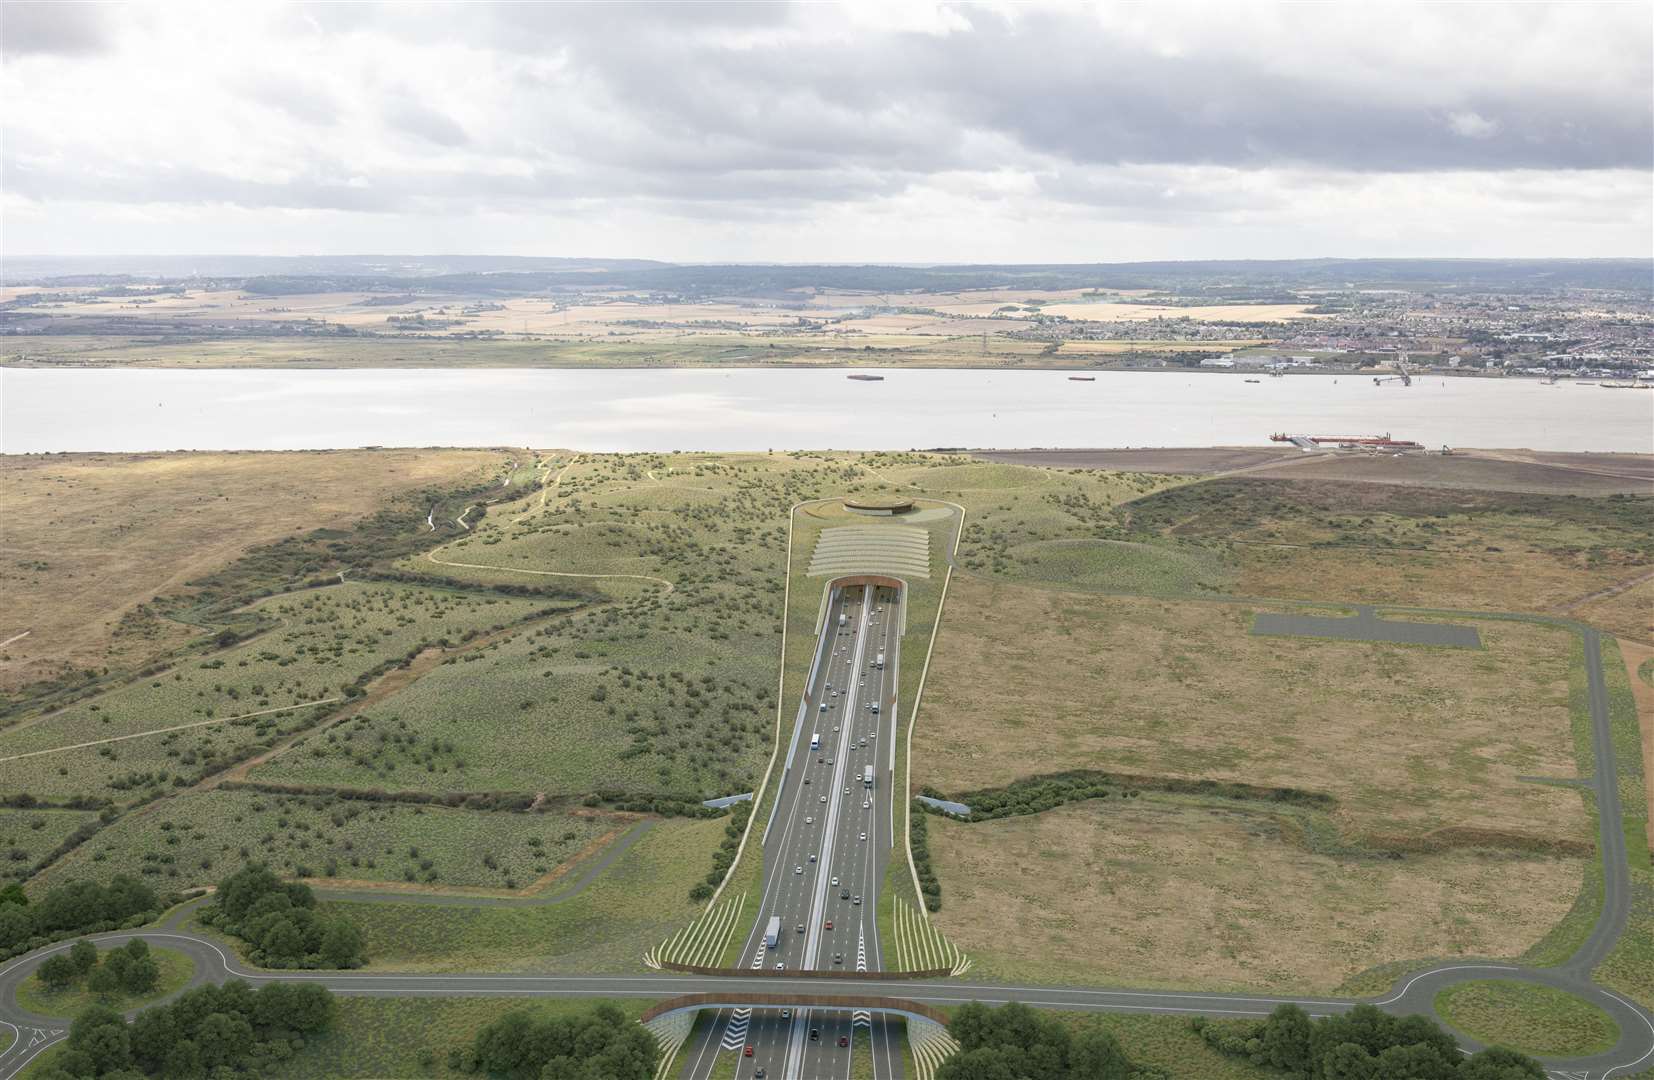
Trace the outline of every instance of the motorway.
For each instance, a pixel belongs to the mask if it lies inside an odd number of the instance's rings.
[[[392,972],[275,972],[246,968],[210,938],[181,929],[193,904],[176,910],[158,927],[90,936],[111,945],[136,937],[186,952],[197,962],[191,986],[239,977],[256,985],[272,981],[317,982],[335,993],[384,997],[467,996],[661,999],[684,994],[756,993],[773,995],[776,1007],[750,1018],[735,1048],[754,1045],[754,1057],[737,1059],[740,1080],[765,1069],[768,1080],[849,1075],[850,1056],[836,1041],[850,1032],[851,1009],[858,997],[896,997],[943,1008],[972,1000],[992,1004],[1013,1000],[1053,1009],[1226,1017],[1262,1017],[1283,1001],[1295,1001],[1314,1015],[1345,1011],[1357,1002],[1349,999],[978,983],[944,980],[823,980],[790,973],[812,968],[856,968],[864,945],[866,970],[878,971],[882,952],[871,908],[891,850],[893,727],[900,614],[891,595],[881,589],[869,611],[858,588],[833,596],[800,715],[806,720],[788,754],[786,771],[764,841],[767,871],[758,922],[745,944],[752,975],[399,974]],[[1545,985],[1582,996],[1610,1014],[1621,1030],[1617,1046],[1591,1056],[1546,1061],[1550,1075],[1561,1080],[1623,1080],[1654,1065],[1654,1014],[1591,980],[1594,970],[1626,929],[1631,897],[1599,634],[1578,623],[1554,620],[1583,634],[1595,770],[1588,780],[1597,797],[1604,884],[1603,908],[1589,937],[1572,958],[1552,969],[1469,962],[1446,964],[1405,976],[1376,1004],[1394,1013],[1434,1016],[1434,996],[1446,986],[1472,979],[1512,979]],[[70,947],[67,940],[0,965],[0,1029],[17,1037],[0,1056],[0,1080],[13,1079],[34,1057],[66,1035],[66,1023],[30,1014],[18,1007],[15,991],[45,957]],[[684,1075],[706,1080],[736,1017],[727,1009],[688,1047]],[[899,1037],[872,1018],[875,1075],[899,1077],[902,1063]],[[848,1007],[781,1019],[781,1009],[791,998],[842,993]],[[771,914],[782,916],[782,941],[774,951],[760,945]],[[867,764],[876,766],[871,799],[854,774]],[[882,644],[887,666],[867,667],[869,649],[875,660]],[[867,708],[876,695],[882,707],[876,722]],[[811,731],[822,734],[822,749],[810,750]],[[1461,1047],[1477,1049],[1476,1041],[1459,1035]],[[862,726],[841,721],[855,713]]]
[[[897,676],[901,615],[895,589],[856,585],[832,589],[774,808],[764,836],[764,874],[758,914],[740,953],[743,965],[770,970],[880,971],[883,953],[875,918],[878,888],[894,845],[892,809]],[[682,1074],[683,1080],[708,1080],[722,1047],[738,1054],[737,1080],[759,1077],[808,1079],[848,1076],[856,1025],[870,1036],[876,1078],[899,1078],[902,1067],[900,1036],[883,1017],[819,1010],[722,1010],[689,1046]],[[766,937],[772,919],[779,919],[779,932],[773,946]]]

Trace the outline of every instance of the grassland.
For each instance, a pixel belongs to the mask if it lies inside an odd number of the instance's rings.
[[[154,990],[146,994],[132,995],[123,993],[104,997],[87,991],[83,979],[63,991],[50,991],[36,978],[25,979],[17,986],[16,999],[21,1008],[41,1016],[71,1019],[93,1004],[105,1004],[122,1012],[143,1007],[181,990],[194,975],[195,966],[189,955],[174,949],[151,945],[150,954],[159,968],[159,976]],[[109,950],[100,948],[100,961]]]
[[[967,578],[955,582],[927,697],[936,719],[919,727],[915,781],[954,794],[1064,769],[1089,768],[1131,775],[1219,780],[1317,791],[1337,799],[1332,821],[1348,843],[1418,847],[1453,846],[1438,830],[1473,830],[1485,842],[1500,833],[1571,849],[1592,841],[1588,819],[1577,792],[1518,778],[1578,776],[1569,728],[1570,638],[1563,630],[1517,623],[1481,622],[1484,650],[1257,637],[1249,632],[1255,605],[1079,595],[988,584]]]
[[[1530,1054],[1555,1057],[1580,1057],[1611,1049],[1619,1037],[1618,1027],[1608,1014],[1589,1002],[1559,990],[1540,985],[1504,980],[1483,980],[1456,984],[1437,994],[1434,1008],[1446,1023],[1486,1044],[1507,1046]]]
[[[584,1015],[598,1002],[593,999],[568,1000],[473,998],[391,999],[340,997],[338,1016],[331,1032],[310,1041],[295,1056],[263,1074],[273,1080],[331,1080],[345,1078],[466,1076],[449,1065],[449,1053],[472,1047],[476,1032],[508,1012],[521,1011],[536,1017]],[[604,999],[630,1017],[638,1017],[651,1002],[640,998]]]
[[[98,813],[91,811],[36,808],[26,810],[0,809],[0,883],[19,881],[31,874],[39,862],[54,851],[82,827],[97,820]]]
[[[1233,583],[1226,591],[1243,595],[1542,613],[1574,604],[1580,598],[1647,574],[1654,565],[1654,500],[1619,495],[1591,498],[1511,492],[1473,492],[1396,485],[1230,478],[1165,491],[1133,503],[1108,535],[1123,539],[1201,546],[1232,567]]]
[[[513,890],[531,885],[625,822],[615,816],[582,808],[528,812],[489,811],[336,798],[324,795],[287,795],[238,790],[215,790],[183,794],[124,817],[33,879],[31,889],[45,889],[75,879],[105,880],[115,872],[141,875],[163,890],[213,884],[251,859],[263,862],[284,876],[355,882],[397,882]]]
[[[29,636],[0,649],[0,690],[16,696],[25,685],[60,678],[68,671],[141,668],[187,639],[196,629],[157,618],[143,606],[159,594],[228,565],[247,548],[317,528],[338,529],[394,501],[431,488],[464,487],[495,475],[510,455],[494,450],[362,450],[280,453],[7,456],[0,459],[0,500],[8,511],[0,543],[0,591],[6,598],[0,641],[27,630]]]
[[[1304,849],[1272,807],[1147,795],[1127,802],[1090,801],[1035,815],[968,824],[932,817],[928,840],[948,897],[936,924],[973,958],[976,978],[1330,994],[1358,972],[1400,957],[1511,956],[1522,953],[1563,917],[1580,883],[1578,859],[1477,851],[1421,855],[1400,859],[1337,856]]]
[[[330,901],[321,906],[356,923],[364,934],[364,949],[372,969],[419,971],[552,971],[572,974],[639,969],[643,954],[694,915],[695,908],[687,898],[690,887],[706,873],[708,855],[722,836],[722,820],[662,820],[579,894],[555,903],[507,906]]]
[[[56,798],[79,796],[123,801],[198,779],[272,734],[314,722],[316,702],[343,702],[365,676],[433,645],[452,645],[555,607],[543,601],[387,584],[350,583],[271,598],[254,605],[254,611],[278,624],[272,631],[206,659],[190,659],[122,688],[7,729],[0,761],[0,789]]]

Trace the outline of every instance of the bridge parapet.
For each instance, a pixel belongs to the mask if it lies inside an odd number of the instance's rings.
[[[934,1007],[906,999],[863,994],[819,994],[730,992],[713,994],[701,993],[681,995],[658,1002],[643,1013],[638,1022],[647,1024],[669,1014],[712,1008],[818,1008],[886,1013],[927,1020],[946,1026],[947,1016]]]

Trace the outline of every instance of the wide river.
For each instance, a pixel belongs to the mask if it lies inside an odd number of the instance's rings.
[[[488,370],[57,370],[0,369],[0,452],[323,449],[371,445],[568,447],[593,451],[819,449],[1170,447],[1261,444],[1274,432],[1365,435],[1387,433],[1429,445],[1654,453],[1654,392],[1512,379],[1424,378],[1405,388],[1362,376],[1298,375],[1249,383],[1241,373],[1097,373],[1095,382],[1071,382],[1063,371],[881,370],[883,382],[849,381],[845,369]]]

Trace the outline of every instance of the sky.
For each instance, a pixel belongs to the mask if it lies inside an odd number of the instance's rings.
[[[1654,3],[1264,3],[1000,4],[863,3],[487,4],[38,3],[4,0],[0,19],[0,255],[445,253],[791,262],[1102,262],[1153,259],[1347,257],[1649,257],[1654,249]]]

